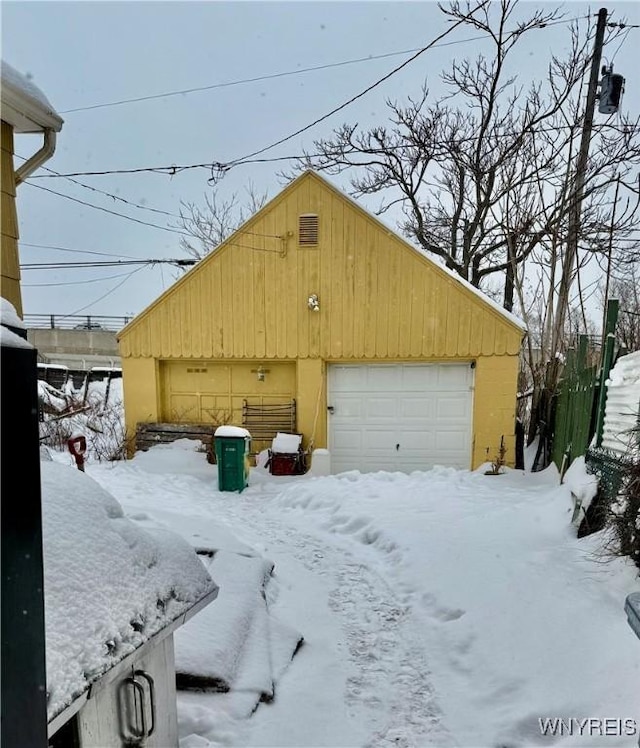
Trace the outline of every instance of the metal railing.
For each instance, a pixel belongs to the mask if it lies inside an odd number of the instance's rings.
[[[117,332],[125,326],[134,317],[128,316],[121,317],[94,315],[59,315],[53,314],[47,315],[25,314],[23,320],[28,329],[56,329]]]

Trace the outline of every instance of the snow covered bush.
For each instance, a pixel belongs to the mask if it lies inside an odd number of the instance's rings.
[[[47,383],[39,381],[40,420],[40,443],[60,452],[68,452],[68,439],[80,435],[85,436],[87,443],[86,459],[100,461],[112,461],[124,459],[126,455],[127,441],[124,424],[124,413],[122,401],[122,379],[115,379],[110,382],[92,382],[85,388],[75,389],[70,379],[62,390],[57,390]]]

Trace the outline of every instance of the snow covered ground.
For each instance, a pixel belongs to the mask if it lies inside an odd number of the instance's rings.
[[[276,651],[265,653],[274,670],[275,698],[252,713],[245,687],[226,693],[183,692],[178,695],[181,748],[216,746],[522,746],[535,745],[636,746],[639,726],[640,644],[628,626],[623,608],[626,594],[640,589],[635,567],[621,560],[605,561],[598,535],[577,541],[571,522],[573,505],[568,485],[560,486],[555,468],[536,474],[512,471],[500,476],[441,468],[424,473],[349,473],[324,477],[274,477],[260,469],[252,469],[249,486],[242,494],[218,492],[216,470],[190,441],[155,447],[127,462],[87,464],[87,473],[119,500],[128,517],[142,525],[170,527],[197,548],[218,548],[220,601],[247,560],[247,575],[262,575],[265,561],[275,565],[266,587],[267,604],[277,626],[304,636],[304,643],[287,668]],[[209,656],[223,635],[223,625],[198,625],[195,617],[176,639],[176,657],[190,662]],[[564,718],[564,723],[547,723],[547,736],[541,734],[540,719]]]

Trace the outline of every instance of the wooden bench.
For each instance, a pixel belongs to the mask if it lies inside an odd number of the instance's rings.
[[[245,398],[242,405],[242,426],[248,430],[252,438],[252,443],[264,443],[263,449],[269,447],[277,432],[296,433],[296,403],[295,398],[284,403],[272,404],[250,404]]]

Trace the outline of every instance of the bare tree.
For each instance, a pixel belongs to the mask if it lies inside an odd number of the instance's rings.
[[[245,189],[246,196],[243,202],[236,192],[227,199],[221,198],[215,190],[204,195],[204,208],[192,202],[181,202],[180,219],[175,225],[190,236],[180,238],[180,245],[189,255],[199,260],[212,251],[242,225],[249,217],[260,209],[267,201],[267,192],[259,193],[251,182]]]
[[[353,196],[377,195],[381,200],[378,213],[400,208],[402,214],[401,229],[422,249],[440,258],[449,268],[479,288],[495,290],[495,279],[503,284],[503,307],[517,312],[529,324],[538,319],[537,344],[528,338],[529,369],[537,371],[533,384],[538,395],[547,390],[540,416],[529,427],[529,441],[549,419],[549,408],[560,374],[560,360],[576,316],[567,321],[567,309],[575,306],[586,328],[585,296],[593,291],[580,285],[580,271],[605,249],[612,234],[619,245],[638,224],[637,203],[612,218],[611,187],[618,178],[627,179],[640,163],[639,123],[620,114],[595,128],[580,203],[579,250],[573,267],[565,268],[568,222],[576,201],[573,188],[583,109],[581,94],[590,65],[592,21],[575,21],[567,28],[567,53],[551,56],[544,79],[521,83],[515,71],[514,51],[525,37],[544,34],[545,27],[562,19],[560,11],[550,8],[532,10],[524,20],[516,20],[517,0],[499,0],[469,15],[470,5],[457,2],[440,8],[449,20],[461,21],[484,36],[491,50],[473,60],[456,60],[440,75],[448,93],[435,101],[425,84],[419,97],[402,102],[388,100],[389,123],[368,129],[344,123],[330,138],[317,140],[296,168],[314,168],[334,174],[348,173]],[[569,273],[569,292],[558,299],[559,279]],[[609,42],[621,32],[609,29]]]
[[[620,303],[616,332],[616,336],[620,344],[624,346],[629,352],[640,350],[640,261],[636,260],[619,266],[610,279],[607,296],[603,291],[601,298],[603,310],[609,297],[618,299]]]

